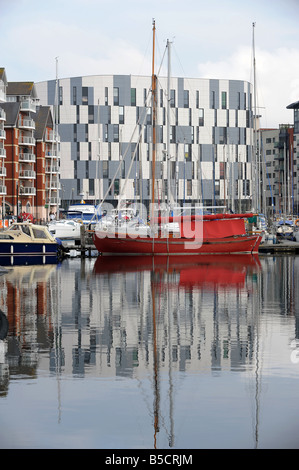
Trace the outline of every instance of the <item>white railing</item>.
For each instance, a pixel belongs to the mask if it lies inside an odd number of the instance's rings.
[[[60,138],[59,134],[54,131],[46,131],[45,140],[47,142],[60,142]]]
[[[36,157],[35,154],[27,153],[20,153],[19,156],[19,161],[22,162],[34,162],[36,161]]]
[[[46,188],[47,190],[52,189],[56,190],[60,189],[60,183],[58,182],[55,181],[51,182],[47,182],[46,184]]]
[[[19,138],[19,145],[26,145],[35,146],[36,144],[36,142],[34,138],[33,137],[21,136]]]
[[[23,186],[19,189],[20,195],[32,195],[32,196],[36,195],[36,189],[35,187]]]
[[[0,109],[0,120],[6,120],[6,115],[5,111],[1,108]]]
[[[0,102],[6,102],[6,94],[4,90],[0,89]]]
[[[2,166],[4,167],[0,167],[0,175],[1,177],[5,177],[6,175],[6,167]]]
[[[6,149],[5,148],[1,148],[0,146],[0,157],[2,158],[6,158]]]
[[[24,128],[35,129],[35,122],[31,119],[25,119],[20,116],[18,124],[19,128]]]
[[[59,167],[57,166],[52,166],[50,165],[45,167],[47,168],[45,169],[46,173],[58,173],[59,171]]]
[[[6,195],[7,193],[7,191],[6,186],[0,186],[0,194],[2,195]]]
[[[32,170],[23,170],[19,172],[19,178],[26,178],[35,179],[36,175],[36,172]]]
[[[36,112],[36,103],[31,99],[29,98],[22,101],[21,102],[20,110],[23,111],[29,111]]]
[[[0,138],[5,139],[6,139],[6,131],[2,129],[0,129]]]
[[[60,198],[58,197],[52,197],[50,198],[49,199],[49,204],[59,204],[60,202]]]

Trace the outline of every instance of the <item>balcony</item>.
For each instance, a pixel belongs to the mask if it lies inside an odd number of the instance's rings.
[[[46,189],[48,190],[52,189],[50,190],[56,190],[60,189],[60,183],[56,181],[51,181],[53,182],[47,182],[46,185]]]
[[[6,131],[2,129],[0,129],[0,139],[1,139],[5,140],[6,138]]]
[[[0,109],[0,120],[2,121],[6,121],[6,115],[5,111],[1,108]]]
[[[0,186],[0,195],[7,195],[7,193],[6,186]]]
[[[6,150],[5,148],[1,148],[0,146],[0,158],[6,158]]]
[[[54,131],[48,131],[47,129],[45,137],[45,141],[48,142],[53,143],[60,142],[60,136]]]
[[[5,89],[3,85],[3,83],[1,80],[0,91],[0,104],[2,101],[2,103],[7,101]]]
[[[23,196],[35,196],[36,194],[36,188],[31,186],[21,186],[19,192],[20,195]]]
[[[1,168],[0,166],[0,177],[5,177],[6,175],[6,167],[2,166]]]
[[[29,111],[36,112],[36,104],[32,99],[28,98],[21,101],[20,111]]]
[[[51,158],[55,159],[60,158],[60,154],[59,154],[58,150],[54,150],[52,151],[48,151],[45,156],[47,158]]]
[[[49,201],[48,203],[52,205],[55,205],[60,204],[60,198],[58,197],[51,197],[50,199],[49,197]]]
[[[47,165],[45,171],[46,173],[50,173],[54,174],[59,173],[59,167],[55,165]]]
[[[19,156],[19,162],[25,162],[34,163],[36,161],[36,157],[35,154],[27,153],[20,153]]]
[[[36,172],[32,170],[23,170],[19,172],[19,178],[26,179],[35,179],[36,177]]]
[[[20,128],[29,129],[34,130],[35,128],[35,122],[31,119],[27,119],[22,116],[19,117],[18,126]]]
[[[33,137],[21,136],[19,138],[19,145],[34,146],[36,145],[36,141],[35,140]]]

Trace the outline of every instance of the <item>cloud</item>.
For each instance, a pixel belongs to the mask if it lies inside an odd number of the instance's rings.
[[[262,116],[262,123],[263,127],[277,127],[282,123],[293,123],[293,117],[290,111],[286,110],[286,106],[292,102],[299,100],[299,49],[282,47],[272,51],[267,51],[260,48],[256,49],[256,65],[257,105]],[[197,67],[199,75],[203,78],[216,78],[245,80],[253,83],[253,64],[251,47],[240,47],[230,56],[220,61],[208,61],[204,63],[199,63]]]

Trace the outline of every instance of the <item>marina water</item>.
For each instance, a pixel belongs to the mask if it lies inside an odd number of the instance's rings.
[[[165,260],[137,260],[90,258],[65,259],[60,265],[9,266],[6,273],[0,276],[1,293],[0,364],[1,389],[0,402],[0,448],[159,449],[299,448],[299,257],[291,256],[262,256],[238,261],[233,257],[183,262],[177,265]]]

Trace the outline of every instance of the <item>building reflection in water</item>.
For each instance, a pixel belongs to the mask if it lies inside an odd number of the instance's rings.
[[[56,376],[111,378],[124,377],[150,381],[153,393],[152,398],[147,397],[155,431],[155,441],[161,426],[161,395],[167,393],[169,446],[173,446],[172,398],[173,376],[185,372],[193,374],[209,373],[216,374],[223,370],[245,372],[256,370],[259,350],[260,319],[269,313],[294,317],[293,341],[298,339],[298,261],[295,257],[259,258],[245,255],[212,257],[208,256],[176,258],[158,257],[110,258],[100,257],[96,260],[66,260],[61,265],[23,266],[8,268],[8,272],[0,277],[1,288],[0,309],[8,321],[7,336],[0,340],[2,348],[1,361],[1,396],[7,395],[11,378],[36,377],[38,369]],[[160,381],[167,382],[168,392],[161,391]],[[148,388],[142,392],[148,396]]]

